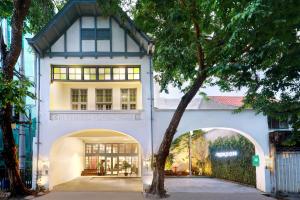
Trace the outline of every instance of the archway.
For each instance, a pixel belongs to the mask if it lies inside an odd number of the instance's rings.
[[[260,144],[248,134],[244,132],[232,128],[218,127],[213,127],[209,128],[205,128],[193,130],[180,134],[176,134],[177,137],[172,144],[176,145],[179,150],[171,149],[171,159],[176,160],[178,163],[172,165],[172,171],[167,173],[174,173],[174,166],[177,174],[186,175],[209,175],[242,183],[256,186],[259,190],[264,190],[265,179],[264,175],[265,171],[265,156]],[[251,159],[253,155],[258,155],[259,159],[259,166],[256,167],[252,166]],[[192,141],[195,136],[196,133],[198,140],[197,144],[203,145],[203,148],[196,147]],[[239,172],[241,177],[230,177],[230,172],[234,175],[234,171]],[[229,176],[226,177],[218,175],[216,170]],[[190,150],[195,151],[200,155],[193,155],[193,153],[189,154]],[[247,161],[247,165],[240,167],[239,163],[243,164]],[[167,167],[170,171],[170,162]],[[184,151],[180,145],[182,145],[183,147],[185,143]],[[195,162],[200,163],[195,167]],[[201,139],[198,138],[200,132]],[[214,169],[213,174],[210,170]],[[180,159],[184,162],[178,162]],[[225,147],[229,145],[231,147]]]
[[[66,182],[81,176],[99,176],[122,177],[141,177],[141,161],[142,149],[140,143],[133,137],[117,131],[104,129],[90,129],[88,130],[82,130],[68,134],[56,140],[51,147],[49,163],[49,188],[51,189],[56,185]]]

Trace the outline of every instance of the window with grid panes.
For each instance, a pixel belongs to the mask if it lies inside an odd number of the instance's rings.
[[[128,76],[128,80],[140,80],[140,68],[138,67],[128,67],[127,70]]]
[[[112,89],[96,89],[96,109],[99,110],[111,110],[112,108]]]
[[[126,80],[126,69],[125,67],[122,67],[118,68],[113,68],[113,80]]]
[[[137,89],[136,88],[132,88],[130,89],[121,89],[121,109],[124,110],[135,110],[137,106],[136,107],[137,102],[136,104]]]
[[[84,68],[84,80],[96,80],[96,68]]]
[[[69,80],[81,80],[82,78],[82,68],[80,67],[74,68],[76,67],[71,67],[73,68],[69,68]]]
[[[53,79],[56,80],[67,80],[67,68],[54,67],[53,70]]]
[[[71,98],[72,106],[72,110],[87,110],[87,89],[71,89]]]
[[[107,67],[100,67],[102,68],[98,68],[99,78],[99,80],[103,80],[101,81],[107,80],[111,80],[111,68]]]

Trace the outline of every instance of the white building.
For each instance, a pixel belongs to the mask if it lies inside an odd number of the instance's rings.
[[[121,13],[117,16],[109,17],[101,17],[101,10],[97,5],[95,0],[71,0],[66,5],[48,24],[44,29],[33,38],[29,42],[37,54],[36,66],[38,73],[38,94],[39,124],[37,136],[34,143],[34,162],[33,179],[51,189],[56,185],[73,179],[79,176],[98,173],[102,174],[123,176],[128,173],[132,176],[142,177],[145,184],[149,184],[150,160],[152,153],[157,151],[164,133],[179,100],[165,99],[160,98],[158,91],[153,92],[151,49],[152,45],[151,40],[134,26],[130,19]],[[270,172],[267,168],[266,161],[269,156],[268,130],[267,117],[262,115],[256,115],[254,111],[248,110],[238,114],[233,114],[236,99],[214,97],[209,102],[199,99],[193,100],[183,117],[175,137],[188,131],[205,128],[225,129],[234,131],[244,136],[254,143],[261,164],[257,168],[257,188],[267,192],[271,190],[270,181]],[[131,165],[130,169],[123,166],[125,160]],[[36,171],[38,167],[40,173],[38,177]]]

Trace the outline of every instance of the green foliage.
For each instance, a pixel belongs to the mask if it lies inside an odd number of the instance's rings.
[[[25,31],[28,32],[33,33],[37,33],[51,20],[55,13],[55,6],[53,1],[51,0],[32,0],[31,3],[30,10],[29,8],[29,13],[26,19],[27,22],[25,27]]]
[[[20,79],[16,79],[9,82],[4,79],[3,76],[2,72],[0,72],[0,97],[1,95],[0,104],[0,109],[4,108],[9,104],[14,106],[15,112],[20,112],[24,113],[25,111],[25,107],[26,103],[24,97],[29,97],[34,99],[35,95],[29,91],[29,88],[33,86],[32,82],[25,78]]]
[[[174,157],[172,153],[171,152],[167,158],[165,166],[165,170],[172,170],[172,166],[174,162],[174,160],[173,162]]]
[[[1,0],[0,3],[0,18],[8,18],[10,16],[13,9],[13,4],[12,0]]]
[[[233,181],[255,186],[256,184],[256,174],[255,167],[252,166],[251,161],[252,157],[255,153],[255,149],[253,144],[243,136],[232,136],[230,137],[225,137],[219,138],[210,144],[209,148],[211,164],[212,172],[212,176],[215,177]],[[220,158],[215,156],[216,152],[225,152],[227,151],[238,151],[238,156],[234,157]]]
[[[191,170],[197,174],[199,174],[199,169],[202,168],[204,172],[205,165],[204,167],[208,154],[208,144],[204,136],[205,132],[201,130],[195,130],[194,132],[193,130],[193,134],[191,137],[191,151],[192,163],[193,169]],[[189,140],[190,134],[189,132],[181,135],[173,141],[170,150],[169,156],[168,156],[166,161],[165,168],[167,170],[172,170],[172,165],[176,163],[177,165],[186,164],[188,163],[189,157]]]
[[[218,61],[215,67],[210,70],[211,74],[219,78],[214,84],[218,85],[225,91],[236,89],[246,88],[245,107],[250,106],[260,113],[260,112],[279,120],[289,120],[289,123],[293,125],[294,133],[286,144],[295,144],[300,141],[300,101],[300,37],[300,17],[299,13],[300,7],[300,1],[296,0],[286,0],[282,1],[272,0],[257,0],[249,2],[238,8],[234,2],[218,3],[218,7],[230,11],[228,16],[221,12],[216,12],[216,15],[222,23],[226,24],[225,29],[229,34],[223,34],[223,48],[220,48],[216,55]],[[224,21],[229,21],[229,23],[224,23]]]
[[[26,16],[24,32],[35,33],[36,33],[42,29],[50,19],[54,16],[55,12],[55,2],[51,0],[31,0],[31,4],[30,6],[28,15]],[[0,18],[11,18],[13,10],[13,1],[11,0],[1,0],[0,5]]]
[[[170,84],[184,91],[193,83],[197,72],[197,53],[196,44],[200,42],[205,54],[205,61],[209,76],[206,81],[206,85],[218,85],[222,91],[228,91],[246,89],[245,108],[251,107],[258,112],[275,118],[286,119],[293,125],[295,132],[293,140],[300,140],[299,134],[300,122],[300,56],[300,17],[299,13],[300,7],[300,0],[255,0],[247,1],[235,0],[231,1],[215,0],[204,0],[198,1],[190,0],[180,1],[158,0],[139,0],[134,13],[135,21],[142,29],[150,34],[155,40],[154,69],[159,74],[155,77],[159,82],[162,90],[167,91]],[[199,24],[201,33],[200,41],[195,39],[195,32],[193,28],[193,20]]]

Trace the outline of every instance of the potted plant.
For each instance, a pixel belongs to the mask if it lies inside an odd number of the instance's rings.
[[[128,176],[128,174],[127,169],[131,167],[131,166],[127,161],[123,161],[123,168],[125,171],[124,175],[127,176]]]

